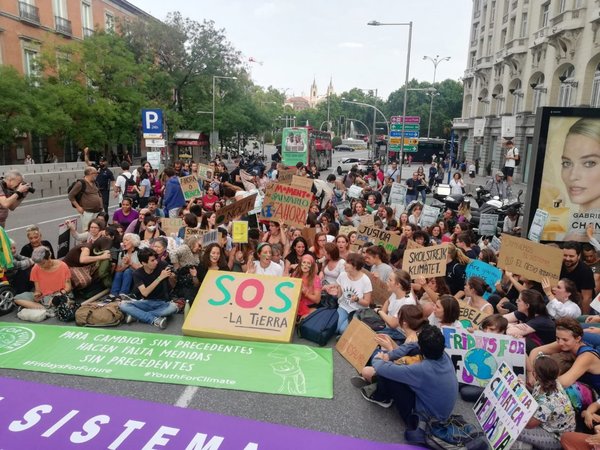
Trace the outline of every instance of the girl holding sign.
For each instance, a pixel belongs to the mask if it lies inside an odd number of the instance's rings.
[[[558,380],[559,366],[555,359],[540,352],[535,358],[533,371],[537,380],[532,393],[538,405],[538,408],[516,441],[532,445],[534,449],[555,450],[562,450],[559,439],[560,433],[576,431],[575,413],[568,396]]]

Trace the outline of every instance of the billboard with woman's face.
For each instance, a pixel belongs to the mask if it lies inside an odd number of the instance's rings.
[[[541,241],[564,241],[568,240],[587,241],[586,228],[592,226],[595,237],[600,239],[600,110],[579,108],[542,108],[538,113],[536,125],[536,134],[534,170],[528,185],[529,190],[528,217],[530,221],[537,208],[544,210],[549,214],[541,236]]]

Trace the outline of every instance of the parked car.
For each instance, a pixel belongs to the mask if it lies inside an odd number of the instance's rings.
[[[358,165],[358,170],[366,171],[364,172],[369,171],[373,169],[372,161],[366,159],[352,158],[343,158],[340,162],[336,169],[338,176],[345,172],[349,172],[354,165]]]
[[[355,149],[347,145],[342,145],[344,144],[334,147],[335,151],[343,151],[354,152],[355,150]]]

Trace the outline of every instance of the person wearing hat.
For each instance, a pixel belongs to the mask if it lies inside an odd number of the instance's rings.
[[[109,200],[109,192],[113,189],[112,185],[115,181],[114,175],[108,167],[108,161],[104,156],[100,156],[98,165],[92,164],[89,159],[89,149],[87,146],[84,150],[84,157],[87,165],[96,167],[98,173],[96,179],[96,184],[100,193],[101,194],[104,212],[108,214]]]
[[[504,180],[504,173],[501,171],[497,171],[495,175],[494,179],[490,179],[486,184],[486,188],[490,193],[491,197],[497,197],[501,200],[507,199],[507,188],[506,183]]]
[[[516,236],[520,236],[522,227],[522,217],[519,213],[517,209],[511,207],[507,210],[507,214],[504,220],[503,227],[503,232],[509,234]]]

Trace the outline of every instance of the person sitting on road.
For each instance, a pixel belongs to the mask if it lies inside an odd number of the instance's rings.
[[[73,289],[82,289],[91,285],[94,280],[102,279],[106,279],[105,284],[108,288],[112,285],[111,266],[110,262],[111,260],[110,248],[112,247],[112,239],[106,237],[102,237],[93,242],[81,244],[74,247],[68,252],[62,261],[70,268]]]
[[[52,260],[55,258],[55,254],[53,250],[52,244],[48,241],[42,239],[42,234],[39,227],[36,225],[30,225],[26,230],[26,235],[29,243],[23,246],[20,251],[21,255],[26,257],[31,258],[35,248],[44,247],[50,251]]]
[[[175,285],[176,277],[167,264],[163,261],[158,260],[156,252],[150,248],[142,248],[138,256],[141,266],[133,272],[133,280],[136,295],[140,296],[142,300],[131,300],[123,301],[118,305],[126,316],[125,323],[130,324],[136,320],[153,325],[160,329],[165,329],[167,325],[167,317],[176,313],[178,308],[174,303],[169,301],[171,288]]]
[[[71,236],[74,237],[77,243],[91,243],[95,241],[100,237],[104,236],[104,231],[106,227],[106,224],[103,218],[96,218],[89,221],[88,227],[86,231],[82,233],[77,233],[77,227],[75,221],[68,220],[64,223],[69,227]]]
[[[31,280],[34,284],[34,292],[25,292],[15,295],[15,304],[23,308],[35,309],[52,308],[52,300],[55,295],[62,294],[68,294],[72,291],[70,278],[71,276],[69,268],[63,261],[53,259],[50,250],[43,245],[34,249],[31,258],[35,264],[31,271]]]
[[[453,411],[458,395],[458,383],[454,366],[450,358],[445,352],[445,340],[441,330],[428,324],[424,324],[418,336],[418,345],[424,358],[423,362],[407,365],[399,365],[394,363],[396,356],[395,352],[405,351],[401,346],[393,352],[379,352],[373,359],[373,367],[377,375],[377,382],[374,390],[368,386],[361,389],[361,394],[366,400],[386,408],[390,407],[394,402],[398,412],[409,430],[416,429],[420,419],[425,420],[435,419],[441,421],[447,420]]]
[[[131,290],[133,276],[133,272],[142,266],[138,258],[138,251],[141,241],[138,235],[131,233],[125,233],[121,245],[123,250],[119,255],[115,270],[114,279],[111,290],[110,295],[113,299],[119,296],[129,294]]]

